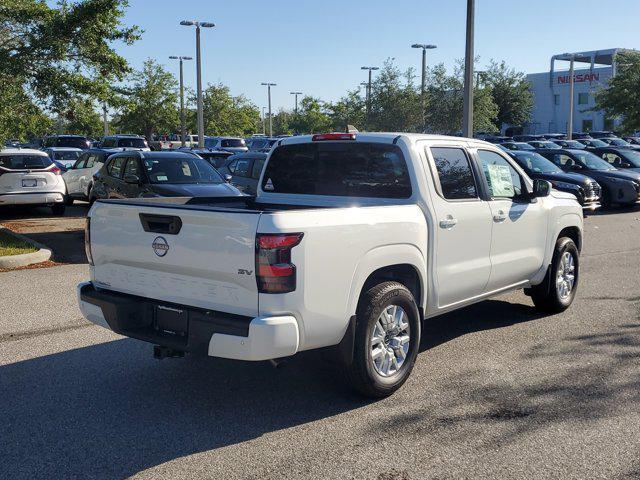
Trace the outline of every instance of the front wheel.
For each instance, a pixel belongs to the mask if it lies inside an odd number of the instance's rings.
[[[390,395],[400,388],[410,375],[416,359],[420,343],[421,329],[420,318],[414,297],[404,285],[396,282],[383,282],[364,293],[359,303],[356,319],[353,358],[346,370],[349,382],[354,389],[367,397],[382,398]]]
[[[51,207],[53,215],[58,216],[63,216],[65,212],[66,207],[64,203],[58,203],[56,204],[55,204]]]
[[[570,238],[564,237],[557,240],[551,266],[547,277],[543,283],[531,288],[531,297],[536,308],[541,311],[552,313],[559,313],[567,309],[572,303],[575,296],[578,284],[579,274],[579,253],[576,245]]]

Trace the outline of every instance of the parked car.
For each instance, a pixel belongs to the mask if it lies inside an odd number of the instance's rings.
[[[134,201],[97,201],[90,212],[86,237],[91,281],[78,286],[79,307],[87,320],[130,337],[154,344],[157,358],[191,353],[251,361],[284,358],[305,350],[333,346],[353,387],[366,396],[383,397],[391,394],[408,379],[420,347],[422,321],[509,290],[524,288],[540,311],[561,312],[570,306],[577,290],[583,222],[582,209],[573,195],[552,189],[549,181],[531,180],[509,155],[494,145],[473,139],[397,133],[338,133],[286,138],[271,151],[259,181],[257,196],[195,201],[138,198]]]
[[[640,137],[638,136],[630,136],[626,137],[623,137],[623,139],[632,145],[636,145],[640,146]]]
[[[593,132],[589,132],[590,137],[594,139],[607,138],[612,137],[616,137],[615,133],[611,131],[591,131]]]
[[[253,152],[248,153],[238,154],[229,157],[222,166],[218,169],[221,174],[230,176],[229,181],[242,192],[254,196],[257,192],[257,186],[259,178],[267,157],[267,153]]]
[[[564,140],[560,139],[562,140],[554,140],[554,143],[561,147],[561,148],[570,149],[585,149],[585,145],[579,141],[577,140]]]
[[[77,135],[53,135],[55,136],[44,137],[42,144],[43,148],[54,147],[69,147],[83,149],[87,149],[91,147],[91,143],[88,137]]]
[[[565,140],[566,138],[566,134],[558,133],[549,133],[547,134],[542,134],[542,137],[547,140],[549,140],[555,142],[559,140]]]
[[[625,170],[626,169],[633,171],[640,172],[640,152],[632,149],[622,148],[605,147],[603,148],[592,149],[591,152],[600,157],[616,168]]]
[[[281,138],[273,137],[253,137],[247,142],[247,146],[250,151],[268,153],[271,149]]]
[[[615,137],[604,137],[600,139],[600,140],[608,145],[612,147],[626,148],[635,149],[640,149],[640,146],[636,146],[620,138]]]
[[[206,137],[205,140],[205,148],[216,150],[224,150],[229,151],[233,153],[240,153],[248,151],[248,149],[243,138],[229,137]]]
[[[499,145],[499,146],[506,150],[514,150],[518,151],[519,150],[530,151],[534,151],[536,147],[534,147],[529,144],[525,142],[504,142],[500,144]]]
[[[128,149],[134,149],[144,151],[151,151],[147,141],[144,137],[137,135],[128,135],[121,134],[117,135],[105,136],[100,143],[100,148],[108,149],[112,148],[115,149],[119,148]]]
[[[561,148],[559,145],[551,141],[541,140],[543,141],[528,141],[529,145],[533,146],[536,150],[549,149],[557,149]]]
[[[615,204],[624,205],[631,205],[640,202],[640,174],[635,172],[619,170],[589,151],[581,150],[562,149],[541,151],[541,154],[557,165],[566,172],[572,172],[584,174],[594,179],[601,187],[601,204],[605,207],[609,207]]]
[[[555,164],[538,153],[526,151],[510,151],[509,153],[524,170],[530,178],[548,180],[555,189],[575,195],[578,201],[582,206],[584,210],[593,210],[599,207],[601,188],[597,182],[589,177],[578,173],[570,172],[565,172]]]
[[[526,143],[533,141],[544,141],[545,139],[542,135],[536,134],[523,134],[521,135],[514,135],[513,140],[519,142],[528,142]]]
[[[210,163],[192,153],[176,151],[166,152],[150,152],[129,151],[113,154],[94,177],[94,183],[90,195],[90,200],[101,199],[151,197],[225,197],[242,195],[237,189],[229,184]]]
[[[223,166],[226,162],[229,157],[233,156],[232,152],[222,150],[218,150],[200,149],[194,148],[188,150],[198,155],[209,162],[213,167],[217,169]]]
[[[572,139],[577,140],[588,139],[592,139],[591,135],[587,132],[575,132],[577,133],[572,133]]]
[[[100,149],[91,149],[82,153],[76,162],[62,174],[66,187],[66,192],[65,201],[67,205],[72,205],[75,200],[81,200],[90,201],[92,197],[91,193],[93,185],[93,175],[98,172],[112,152]]]
[[[495,144],[501,144],[505,142],[512,142],[516,140],[512,137],[506,136],[494,136],[488,135],[490,136],[485,136],[482,140]]]
[[[52,160],[58,162],[64,166],[66,170],[76,162],[83,150],[78,148],[68,147],[48,147],[43,150]]]
[[[50,206],[54,215],[63,215],[65,210],[64,198],[65,190],[65,185],[61,175],[61,170],[53,162],[45,152],[33,149],[19,149],[5,148],[0,151],[0,206],[9,205],[19,205]]]
[[[608,144],[599,139],[579,139],[578,141],[584,145],[587,149],[603,147],[607,147],[609,145]]]

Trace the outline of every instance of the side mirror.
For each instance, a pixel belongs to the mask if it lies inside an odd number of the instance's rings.
[[[140,182],[140,180],[138,176],[133,174],[126,174],[124,178],[125,183],[132,184],[139,184]]]
[[[546,180],[538,179],[533,180],[533,192],[532,196],[535,198],[549,196],[550,192],[551,192],[552,186],[550,182]]]
[[[224,177],[226,182],[229,183],[230,183],[233,177],[229,174],[225,174]]]
[[[578,164],[575,164],[570,167],[571,170],[579,171],[583,169],[583,167],[582,166]]]
[[[622,162],[620,166],[623,168],[630,168],[633,166],[630,163],[626,162]]]

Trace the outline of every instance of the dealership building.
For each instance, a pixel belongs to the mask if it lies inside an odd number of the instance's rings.
[[[595,106],[594,94],[601,88],[615,75],[618,68],[617,55],[626,49],[609,49],[603,50],[554,55],[551,59],[550,70],[546,72],[527,75],[534,98],[534,105],[530,122],[524,126],[524,132],[533,134],[548,133],[567,133],[570,105],[570,84],[569,67],[571,58],[574,57],[574,107],[573,132],[583,131],[614,130],[618,123],[606,117],[602,111],[592,111]]]

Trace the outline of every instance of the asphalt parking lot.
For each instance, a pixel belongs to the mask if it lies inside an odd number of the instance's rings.
[[[18,212],[0,222],[23,222],[22,231],[45,243],[64,245],[53,267],[0,273],[0,393],[0,437],[3,445],[2,478],[286,478],[442,479],[447,478],[640,478],[640,209],[613,211],[586,219],[579,291],[575,304],[564,314],[544,317],[534,311],[530,299],[519,292],[504,295],[431,321],[426,329],[422,349],[412,376],[401,390],[388,399],[374,402],[355,397],[344,387],[337,369],[323,361],[325,354],[313,352],[296,356],[277,370],[267,363],[236,363],[219,359],[153,360],[151,345],[123,338],[83,321],[76,306],[75,285],[88,276],[81,239],[83,205],[68,210],[68,218],[26,217]]]

